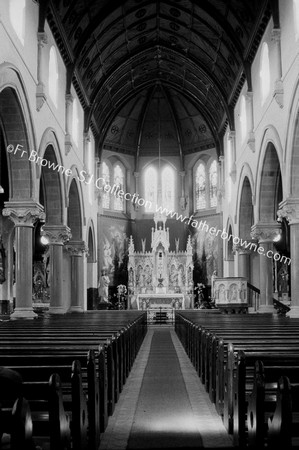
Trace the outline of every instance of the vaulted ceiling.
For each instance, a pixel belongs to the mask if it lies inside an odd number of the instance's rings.
[[[245,79],[251,90],[251,64],[271,14],[277,16],[278,0],[58,0],[40,2],[40,14],[39,31],[43,31],[45,18],[49,23],[67,67],[67,91],[74,84],[85,111],[85,129],[91,126],[96,136],[98,149],[105,146],[114,150],[137,155],[149,155],[155,152],[157,136],[160,132],[163,150],[168,154],[182,155],[216,146],[218,154],[222,154],[222,137],[228,123],[234,129],[233,109]]]

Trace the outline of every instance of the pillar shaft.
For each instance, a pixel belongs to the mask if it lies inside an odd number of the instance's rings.
[[[15,239],[16,261],[15,270],[16,292],[16,306],[11,318],[14,319],[22,318],[31,319],[38,316],[33,312],[32,301],[32,279],[33,281],[32,270],[33,254],[32,250],[33,246],[33,224],[39,219],[44,220],[45,215],[41,205],[30,200],[25,201],[16,201],[6,202],[2,214],[9,217],[15,223]]]
[[[298,223],[290,225],[290,235],[291,257],[291,290],[292,306],[299,306],[299,224]]]
[[[64,225],[51,225],[45,224],[41,230],[41,234],[47,238],[49,242],[50,256],[50,272],[49,276],[50,282],[50,307],[49,312],[53,314],[66,313],[66,307],[64,303],[63,282],[63,251],[64,243],[68,241],[71,237],[70,229]]]
[[[239,251],[238,260],[238,266],[239,270],[238,271],[238,275],[241,277],[245,277],[249,282],[250,280],[250,253],[243,252]]]
[[[273,296],[273,259],[269,256],[273,254],[273,247],[274,249],[273,241],[280,233],[280,229],[277,222],[267,223],[260,222],[252,227],[251,235],[254,239],[258,239],[259,245],[258,252],[260,255],[260,303],[258,312],[263,313],[274,313]],[[272,254],[267,252],[272,251]]]
[[[71,256],[71,311],[76,312],[82,312],[84,309],[84,255],[88,250],[88,249],[84,241],[72,241],[65,247]]]
[[[273,308],[273,262],[272,258],[266,256],[266,254],[269,250],[273,250],[273,242],[259,242],[264,249],[265,253],[260,255],[260,308],[265,306]]]

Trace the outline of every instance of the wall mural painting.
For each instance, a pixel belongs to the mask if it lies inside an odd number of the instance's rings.
[[[101,262],[102,268],[105,268],[109,277],[111,286],[116,286],[120,284],[127,284],[127,262],[128,258],[127,253],[127,236],[124,225],[115,224],[105,227],[103,234],[103,242],[102,240],[103,247],[102,260]]]
[[[194,286],[198,283],[202,283],[206,285],[211,285],[211,277],[214,271],[218,272],[218,268],[219,238],[210,234],[210,233],[205,230],[199,229],[193,230],[192,242],[193,252],[194,274],[193,273]],[[209,228],[214,227],[218,230],[218,221],[211,221],[211,223],[208,223]]]

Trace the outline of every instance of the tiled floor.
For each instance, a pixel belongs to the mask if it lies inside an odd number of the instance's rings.
[[[201,436],[204,448],[225,448],[232,447],[232,442],[226,431],[207,394],[174,331],[171,327],[167,327],[171,336],[172,342],[176,351],[187,393],[189,400],[188,404],[190,407],[186,414],[182,411],[180,413],[183,421],[187,414],[189,418],[188,423],[190,423],[190,416],[195,424]],[[129,439],[134,419],[135,412],[137,408],[139,395],[145,370],[147,365],[154,330],[157,333],[164,328],[158,327],[150,327],[133,367],[130,375],[122,392],[114,413],[109,419],[108,427],[102,437],[100,450],[125,450]]]

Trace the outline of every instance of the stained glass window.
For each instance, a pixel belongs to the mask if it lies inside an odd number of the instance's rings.
[[[216,207],[217,205],[217,164],[215,159],[210,166],[209,171],[209,183],[210,203],[210,207]]]
[[[206,176],[205,167],[203,163],[200,163],[197,168],[196,170],[195,181],[195,199],[196,209],[198,210],[207,208],[206,207]]]
[[[108,166],[105,161],[102,164],[102,179],[103,177],[107,185],[110,185],[110,171]],[[110,209],[110,194],[109,192],[105,192],[104,188],[103,190],[102,203],[103,208],[108,209]]]
[[[123,192],[124,190],[124,171],[122,167],[118,164],[114,167],[114,184],[119,187],[118,191],[122,190]],[[125,210],[124,209],[124,198],[119,197],[116,195],[118,194],[114,195],[114,210],[121,211]]]
[[[163,169],[161,178],[162,184],[162,205],[163,207],[173,211],[174,209],[174,204],[175,182],[175,178],[173,169],[168,166]]]
[[[145,195],[144,199],[147,201],[145,205],[145,210],[149,212],[155,210],[157,202],[157,196],[158,180],[157,171],[154,167],[150,166],[145,172],[144,180],[144,184],[145,188],[144,189]]]

